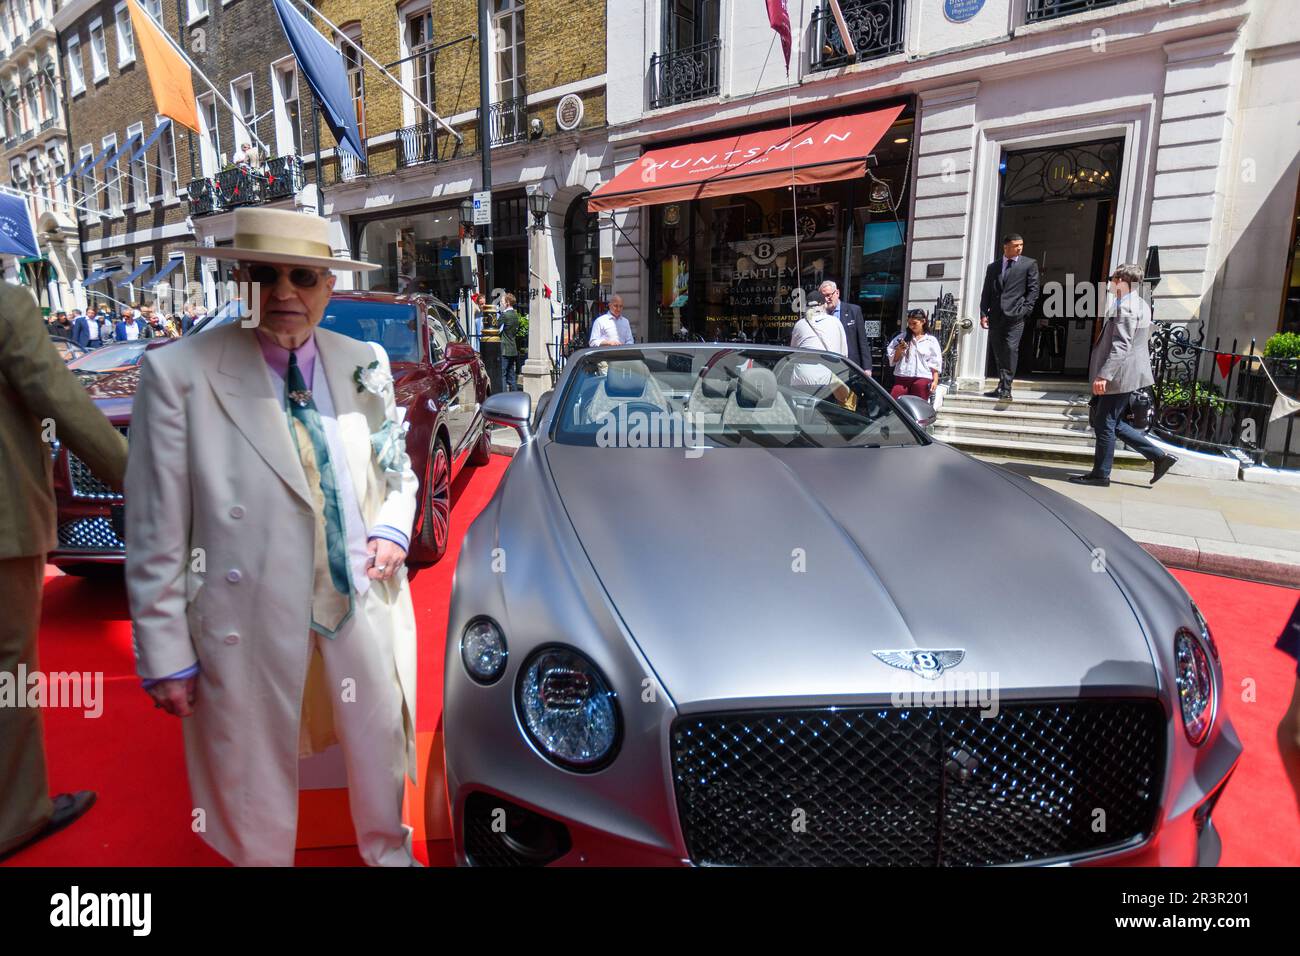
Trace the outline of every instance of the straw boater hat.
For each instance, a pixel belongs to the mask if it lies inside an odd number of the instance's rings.
[[[333,256],[328,239],[328,220],[315,215],[282,210],[242,208],[235,211],[233,246],[182,246],[180,251],[207,258],[233,259],[242,261],[314,266],[343,271],[369,271],[379,269],[381,265]]]

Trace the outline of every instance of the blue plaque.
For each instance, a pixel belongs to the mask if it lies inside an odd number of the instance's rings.
[[[944,0],[944,13],[947,19],[956,23],[962,23],[968,21],[978,14],[984,5],[985,0]]]

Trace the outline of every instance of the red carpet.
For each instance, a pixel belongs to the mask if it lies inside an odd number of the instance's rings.
[[[223,865],[224,861],[189,831],[190,813],[179,722],[155,710],[134,676],[126,603],[121,587],[57,575],[47,579],[40,649],[42,668],[48,671],[103,671],[105,678],[103,716],[86,720],[79,711],[54,709],[45,711],[51,786],[56,791],[91,787],[99,793],[98,805],[76,825],[5,861],[10,866],[139,865],[178,866]],[[1300,865],[1300,811],[1279,757],[1275,730],[1294,688],[1294,662],[1272,647],[1296,600],[1297,591],[1178,570],[1177,575],[1207,615],[1223,656],[1228,693],[1225,704],[1247,750],[1214,816],[1225,843],[1224,865]],[[461,535],[490,498],[509,460],[498,457],[487,467],[466,472],[456,483],[451,546],[443,562],[416,575],[412,587],[421,640],[418,731],[436,731],[441,713],[442,667],[448,597]],[[297,863],[311,866],[360,865],[355,848],[300,850]],[[417,843],[417,856],[433,865],[451,863],[450,844],[442,842]],[[1242,700],[1243,680],[1254,681],[1255,702]]]

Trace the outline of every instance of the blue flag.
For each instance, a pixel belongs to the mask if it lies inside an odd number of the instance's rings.
[[[40,255],[32,227],[28,207],[24,198],[7,193],[0,193],[0,253],[7,254],[36,257]]]
[[[345,65],[341,53],[287,0],[272,0],[288,41],[303,74],[321,106],[325,121],[333,133],[341,149],[346,149],[358,159],[363,159],[364,153]]]

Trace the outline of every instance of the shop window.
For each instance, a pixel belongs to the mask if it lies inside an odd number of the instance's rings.
[[[460,291],[455,275],[454,260],[460,253],[459,207],[411,209],[403,215],[368,221],[360,227],[356,246],[362,259],[382,265],[379,270],[360,274],[359,279],[364,289],[400,293],[429,293],[453,305],[459,299]]]

